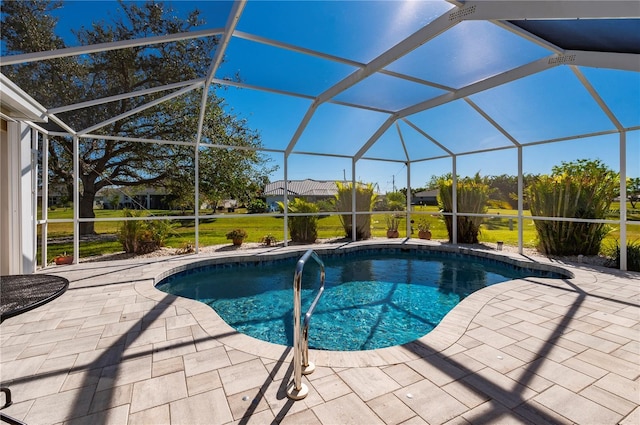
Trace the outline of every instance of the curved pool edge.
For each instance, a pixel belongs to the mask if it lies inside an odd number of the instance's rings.
[[[557,272],[565,275],[568,280],[576,277],[573,272],[550,262],[537,260],[511,253],[496,253],[489,251],[432,242],[405,240],[395,241],[363,241],[359,242],[270,248],[232,253],[227,252],[210,255],[195,255],[176,261],[169,261],[158,268],[153,279],[136,283],[135,289],[141,295],[161,303],[168,303],[186,310],[191,314],[211,340],[248,354],[277,361],[291,361],[293,354],[292,347],[266,342],[238,332],[221,319],[215,310],[198,301],[171,295],[157,289],[156,285],[165,278],[182,271],[209,265],[233,262],[264,261],[300,256],[308,249],[314,249],[320,255],[331,253],[352,252],[372,248],[414,249],[464,254],[492,259],[519,266]],[[310,358],[317,366],[336,367],[359,367],[392,365],[420,358],[449,348],[462,337],[473,319],[489,301],[504,292],[531,283],[528,279],[517,279],[486,287],[468,296],[447,314],[434,330],[414,341],[402,345],[363,351],[344,351],[310,350]],[[558,279],[534,278],[538,281],[552,281]]]

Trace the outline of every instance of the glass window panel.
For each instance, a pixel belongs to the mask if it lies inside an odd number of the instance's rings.
[[[455,88],[459,88],[549,55],[549,51],[534,44],[489,22],[475,21],[464,21],[400,59],[386,68]]]
[[[459,153],[513,145],[508,139],[463,100],[459,100],[409,116],[408,120],[453,152]]]
[[[623,126],[628,127],[636,126],[640,125],[640,73],[636,72],[606,69],[586,68],[581,68],[581,70],[591,83],[607,105],[616,116]]]
[[[610,121],[570,69],[564,66],[555,68],[473,95],[472,99],[514,137],[522,143],[546,140],[615,129]]]
[[[377,108],[385,110],[396,111],[443,94],[445,91],[421,84],[416,83],[382,74],[376,73],[357,84],[335,97],[336,100]]]
[[[444,2],[423,1],[400,2],[376,1],[302,1],[262,2],[256,1],[247,3],[238,25],[239,30],[326,53],[366,63],[390,48],[406,37],[442,14],[454,6]]]
[[[237,114],[247,122],[248,127],[259,132],[264,147],[270,149],[285,149],[289,143],[311,102],[307,99],[256,90],[228,87],[217,90],[218,96],[225,99],[225,108],[229,114]]]
[[[332,104],[323,104],[316,111],[294,149],[299,152],[330,153],[346,155],[354,155],[369,139],[373,134],[384,122],[388,118],[387,114],[361,109]]]
[[[227,76],[238,75],[242,82],[252,85],[316,96],[324,91],[353,72],[357,68],[312,56],[238,38],[232,38],[225,55],[225,60],[217,71],[219,78]]]

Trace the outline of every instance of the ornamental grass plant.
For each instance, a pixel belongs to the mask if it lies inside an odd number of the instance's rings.
[[[532,216],[586,219],[605,219],[611,204],[619,188],[619,179],[618,174],[609,169],[600,160],[580,160],[552,167],[552,175],[538,176],[526,190]],[[594,223],[542,220],[535,220],[534,224],[538,235],[538,250],[547,255],[597,255],[600,251],[602,241],[609,231],[609,226],[603,223]]]
[[[314,243],[318,236],[318,216],[289,216],[288,219],[289,234],[293,242],[308,243]],[[309,202],[301,198],[296,198],[292,201],[288,202],[288,212],[293,213],[319,213],[319,208],[315,203]],[[278,202],[280,207],[284,212],[284,203]]]
[[[490,187],[481,176],[477,174],[473,177],[462,178],[457,180],[457,213],[478,213],[482,214],[487,212],[487,202],[489,199]],[[479,243],[478,236],[480,232],[480,227],[484,219],[482,217],[470,216],[457,216],[457,243]],[[441,211],[445,213],[453,213],[453,181],[449,178],[443,178],[438,181],[439,194],[438,197]],[[449,237],[449,242],[453,242],[453,217],[450,215],[443,215]]]
[[[356,212],[371,212],[375,203],[377,195],[375,194],[373,184],[356,183]],[[335,208],[337,212],[352,212],[352,189],[353,185],[349,183],[336,182],[338,192],[335,196]],[[356,240],[362,240],[371,238],[371,214],[358,214],[356,217]],[[339,215],[340,220],[345,232],[345,237],[352,238],[352,218],[351,214]]]

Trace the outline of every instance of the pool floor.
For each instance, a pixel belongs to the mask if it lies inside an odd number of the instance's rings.
[[[468,258],[431,252],[379,252],[355,253],[345,256],[325,256],[326,276],[325,289],[312,318],[313,330],[309,335],[309,348],[341,351],[368,350],[404,344],[417,339],[433,330],[451,309],[470,294],[484,287],[514,279],[544,273],[487,261],[481,258]],[[296,258],[287,261],[251,266],[244,263],[227,267],[206,267],[170,277],[156,286],[164,292],[197,300],[210,306],[234,329],[258,339],[287,346],[293,346],[293,297],[292,284]],[[302,299],[303,315],[314,298],[319,286],[320,268],[313,262],[306,265],[303,275]]]

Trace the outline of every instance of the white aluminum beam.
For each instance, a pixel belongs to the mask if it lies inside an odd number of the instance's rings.
[[[365,63],[305,48],[255,35],[240,31],[235,31],[234,36],[240,38],[267,45],[307,55],[358,68],[364,68],[367,66]],[[385,69],[379,69],[378,73],[429,86],[447,91],[454,91],[452,87],[429,81]]]
[[[206,29],[182,33],[168,34],[168,35],[139,38],[114,42],[102,43],[86,46],[79,46],[47,51],[5,56],[0,57],[0,63],[2,66],[26,63],[57,58],[83,55],[113,50],[123,49],[171,42],[217,35],[223,32],[221,28]]]
[[[27,93],[19,87],[5,75],[0,73],[0,89],[2,93],[1,99],[1,104],[4,111],[3,115],[9,116],[11,120],[27,120],[41,122],[46,122],[47,120],[45,107],[41,105]]]
[[[202,86],[202,83],[198,83],[191,86],[186,87],[150,102],[139,106],[119,115],[78,132],[82,137],[85,133],[89,133],[112,123],[128,117],[171,99],[193,90]]]
[[[447,156],[451,156],[456,155],[452,151],[445,146],[439,142],[416,125],[407,119],[405,117],[403,120],[406,124],[410,126],[419,133],[426,138],[443,150],[449,155]]]
[[[591,96],[598,104],[603,111],[608,117],[618,130],[622,131],[624,127],[617,118],[595,89],[581,71],[575,66],[570,66],[571,69],[587,90]]]
[[[619,149],[620,172],[619,176],[620,182],[620,206],[619,216],[620,252],[620,270],[626,271],[628,269],[627,230],[627,207],[626,203],[627,195],[627,191],[626,180],[627,176],[626,163],[627,165],[626,156],[627,149],[626,136],[626,132],[620,132]]]
[[[201,142],[209,89],[216,72],[222,62],[233,33],[236,27],[246,3],[246,0],[234,1],[226,23],[224,32],[217,48],[213,59],[210,65],[202,92],[197,131],[195,142],[195,165],[194,169],[195,177],[195,224],[195,252],[199,254],[199,212],[200,208],[199,193],[199,148]]]
[[[48,114],[55,114],[99,105],[135,97],[143,96],[163,91],[167,91],[186,86],[202,83],[204,82],[204,78],[197,78],[199,79],[194,79],[142,90],[116,95],[94,100],[82,102],[61,107],[48,109]]]
[[[371,61],[363,68],[359,69],[342,80],[319,95],[308,110],[287,147],[287,152],[291,152],[319,105],[328,101],[364,79],[377,72],[396,60],[402,57],[459,23],[461,18],[451,18],[450,14],[445,13],[386,51]],[[386,129],[394,121],[388,123]]]
[[[410,157],[407,149],[406,146],[403,135],[399,126],[398,122],[396,120],[395,124],[398,135],[403,149],[405,155],[406,161],[410,161]]]
[[[469,20],[497,20],[552,19],[625,18],[640,17],[640,8],[637,1],[621,0],[596,1],[590,0],[573,0],[551,1],[529,0],[508,1],[500,0],[482,0],[465,2],[458,12],[463,15],[462,19]]]
[[[481,108],[477,104],[467,97],[463,99],[487,121],[502,134],[508,139],[516,146],[522,145],[508,132],[501,126],[490,116]]]
[[[589,67],[611,69],[625,70],[627,71],[640,72],[640,55],[636,54],[626,53],[593,52],[587,51],[568,50],[563,54],[568,58],[573,59],[564,63],[566,64]]]
[[[548,63],[553,60],[562,61],[565,56],[552,55],[504,72],[464,87],[452,93],[448,93],[432,99],[416,104],[398,112],[398,117],[405,117],[438,106],[505,84],[545,70],[558,65],[557,62]]]
[[[368,140],[357,152],[354,156],[354,159],[357,160],[361,158],[370,148],[389,128],[398,118],[396,113],[388,118]]]
[[[231,39],[232,35],[239,20],[246,3],[246,0],[239,1],[235,1],[228,17],[222,37],[208,71],[205,84],[202,95],[200,112],[196,140],[196,145],[200,142],[202,135],[202,131],[206,109],[209,88],[214,78],[216,72],[222,62],[225,53]]]

